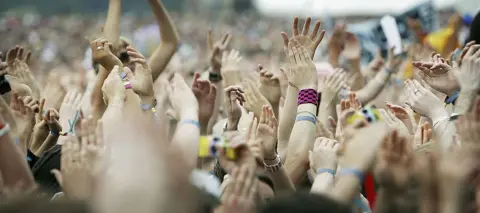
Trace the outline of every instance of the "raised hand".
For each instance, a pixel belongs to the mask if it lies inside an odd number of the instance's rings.
[[[242,111],[241,106],[243,106],[244,102],[246,101],[243,90],[240,87],[236,86],[230,86],[224,90],[225,92],[224,104],[226,109],[227,115],[227,129],[230,130],[236,130],[238,126],[238,123],[242,115]]]
[[[119,58],[112,52],[114,47],[112,43],[111,43],[105,39],[101,38],[100,38],[90,42],[90,46],[92,51],[92,60],[97,63],[101,64],[102,66],[108,70],[112,70],[115,65],[119,66],[123,66],[123,65]]]
[[[259,182],[255,175],[255,171],[251,168],[245,165],[241,166],[233,169],[230,177],[229,178],[229,183],[223,193],[221,198],[222,204],[218,212],[225,213],[247,213],[254,212],[257,208],[256,204],[258,203],[258,186]]]
[[[261,93],[259,89],[252,80],[247,80],[245,83],[245,100],[246,100],[245,104],[245,108],[250,111],[254,113],[255,118],[260,118],[262,113],[263,107],[265,105],[271,106],[269,102]]]
[[[392,104],[390,103],[386,103],[387,108],[393,113],[395,117],[402,121],[405,126],[409,130],[410,134],[413,134],[415,130],[413,125],[412,120],[409,113],[407,109],[401,106]]]
[[[454,72],[462,91],[478,91],[480,88],[480,45],[472,45],[468,50],[462,60],[462,65],[459,70],[456,64],[454,67],[460,71]]]
[[[120,77],[120,67],[116,65],[105,80],[102,89],[104,100],[110,104],[123,104],[125,100],[126,96],[126,90],[124,85]]]
[[[312,60],[308,55],[307,49],[303,46],[296,40],[294,40],[288,44],[288,56],[291,68],[286,70],[285,69],[286,73],[285,73],[291,84],[300,89],[311,88],[317,88],[317,80],[318,82],[316,68]]]
[[[140,98],[145,97],[154,98],[153,82],[152,75],[152,71],[149,66],[145,57],[137,50],[131,46],[127,46],[127,53],[130,57],[130,63],[135,63],[135,73],[133,73],[128,67],[124,67],[124,72],[126,73],[127,81],[129,81],[134,92],[138,94]]]
[[[345,40],[344,47],[342,53],[343,56],[349,60],[358,60],[360,59],[361,49],[359,42],[354,33],[346,32],[345,35]]]
[[[378,49],[375,57],[368,65],[368,69],[374,72],[376,72],[380,71],[381,67],[385,64],[385,60],[382,56],[381,53],[381,49]]]
[[[385,64],[385,68],[388,69],[390,69],[390,71],[395,73],[398,72],[399,69],[401,64],[402,64],[403,59],[399,56],[395,56],[393,52],[395,47],[390,47],[392,48],[389,48],[387,52],[388,52],[387,60]]]
[[[277,155],[276,147],[277,145],[277,140],[278,122],[271,107],[267,105],[264,105],[262,113],[258,125],[256,132],[256,136],[261,142],[263,149],[263,155],[265,159],[269,160],[276,159]]]
[[[421,71],[418,73],[423,80],[434,89],[443,93],[447,95],[450,95],[460,87],[452,71],[453,70],[451,66],[447,64],[446,60],[442,58],[439,54],[432,52],[430,58],[431,58],[429,62],[415,61],[411,63]]]
[[[73,133],[76,122],[77,122],[80,115],[80,110],[82,102],[83,94],[80,93],[75,91],[69,91],[65,96],[65,97],[59,111],[60,121],[63,130]]]
[[[340,69],[336,69],[333,73],[326,77],[323,85],[322,94],[322,102],[331,103],[333,103],[336,99],[341,89],[347,87],[347,74],[344,69],[338,68]]]
[[[191,86],[193,94],[194,94],[198,102],[199,110],[199,121],[202,125],[200,126],[207,125],[211,117],[212,117],[215,106],[216,96],[216,86],[212,84],[207,80],[202,80],[199,73],[195,73],[194,76],[192,86]]]
[[[423,87],[419,82],[415,80],[411,81],[412,80],[406,80],[405,83],[406,85],[407,99],[405,103],[413,109],[417,113],[423,116],[430,118],[441,116],[445,115],[445,109],[441,100],[436,97],[433,93]]]
[[[228,86],[235,85],[241,82],[241,64],[242,58],[237,50],[233,49],[228,53],[224,50],[222,57],[222,62],[221,73],[226,85]]]
[[[58,134],[62,131],[62,126],[60,125],[59,118],[60,117],[58,112],[54,109],[50,108],[51,109],[47,109],[44,117],[43,120],[48,127],[50,131],[55,133]]]
[[[328,42],[328,48],[327,48],[329,60],[332,65],[332,66],[336,67],[337,64],[341,53],[344,49],[346,36],[345,25],[341,24],[343,25],[336,25],[334,29],[332,34]]]
[[[207,34],[207,43],[209,51],[209,60],[213,71],[215,71],[219,72],[222,66],[222,55],[228,46],[231,40],[232,36],[228,33],[223,35],[221,39],[217,41],[213,41],[212,31],[210,29]]]
[[[381,185],[388,190],[397,191],[406,189],[408,184],[409,178],[411,174],[411,168],[413,164],[413,151],[410,144],[406,138],[399,135],[397,131],[395,130],[385,137],[379,150],[374,171],[375,176]]]
[[[193,110],[198,113],[199,104],[194,94],[185,81],[179,74],[175,74],[168,89],[168,93],[170,101],[172,104],[174,109],[180,114]]]
[[[330,169],[336,171],[338,163],[337,152],[340,146],[337,141],[329,138],[320,137],[315,140],[313,151],[309,151],[309,156],[310,168],[315,170],[320,169]]]
[[[30,51],[25,52],[25,50],[21,47],[17,46],[17,47],[11,49],[7,52],[6,59],[6,63],[8,67],[8,75],[12,76],[18,79],[22,83],[27,85],[32,91],[35,98],[40,98],[40,89],[31,72],[28,65],[31,55]]]
[[[91,157],[92,156],[96,156],[97,153],[91,152],[95,149],[87,148],[90,146],[96,146],[95,141],[91,140],[92,144],[88,144],[89,139],[81,139],[82,143],[74,136],[66,136],[67,138],[64,143],[61,150],[61,170],[55,169],[51,171],[57,180],[66,196],[73,199],[87,200],[91,198],[93,192],[94,170],[97,158]],[[103,149],[99,147],[95,150]]]
[[[315,52],[318,46],[322,40],[325,34],[325,30],[318,32],[320,28],[320,21],[317,21],[311,33],[309,33],[310,26],[311,22],[311,18],[307,17],[302,30],[302,32],[300,35],[298,24],[299,20],[296,16],[293,21],[292,32],[292,36],[289,38],[286,32],[281,32],[282,37],[284,42],[284,50],[287,56],[289,55],[289,43],[293,42],[293,40],[297,40],[301,46],[303,46],[307,49],[308,55],[310,59],[314,59]],[[317,36],[318,33],[318,38]]]
[[[396,117],[392,111],[383,109],[379,109],[379,113],[381,114],[382,118],[383,121],[392,129],[396,130],[401,133],[405,133],[408,134],[409,132],[408,128],[407,128],[401,120]]]
[[[271,72],[266,69],[261,65],[258,65],[258,72],[260,76],[260,89],[259,89],[262,95],[273,105],[275,105],[279,103],[281,95],[281,90],[280,85],[279,78],[276,76]]]

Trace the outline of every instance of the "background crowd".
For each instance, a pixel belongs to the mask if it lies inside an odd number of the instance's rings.
[[[414,10],[395,16],[402,45],[394,46],[388,41],[370,56],[373,42],[366,39],[386,37],[381,29],[367,36],[367,25],[353,25],[366,21],[361,17],[321,20],[304,17],[282,18],[266,17],[254,10],[239,13],[232,10],[222,10],[215,16],[203,13],[197,7],[188,12],[169,12],[161,0],[138,1],[131,9],[150,8],[152,16],[121,12],[132,5],[117,0],[109,0],[104,12],[93,10],[86,14],[65,12],[58,15],[27,12],[3,14],[0,20],[0,134],[0,212],[113,212],[214,212],[218,213],[291,212],[478,212],[480,208],[479,162],[480,158],[480,44],[480,14],[468,16],[452,9],[429,17],[441,26],[433,31],[424,22],[432,22]],[[377,17],[371,17],[369,23],[376,23]]]

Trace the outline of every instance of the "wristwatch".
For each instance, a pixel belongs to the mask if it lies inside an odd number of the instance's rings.
[[[274,160],[264,160],[264,165],[267,172],[272,172],[270,173],[277,172],[281,167],[282,169],[282,163],[280,158],[278,154]],[[266,162],[267,161],[269,162]]]
[[[221,74],[213,72],[209,72],[209,81],[210,81],[214,83],[220,82],[222,79],[222,78]]]

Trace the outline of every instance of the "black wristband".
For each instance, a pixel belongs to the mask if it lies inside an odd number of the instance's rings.
[[[221,74],[212,72],[209,72],[209,81],[213,82],[214,83],[220,82],[222,79],[222,78]]]

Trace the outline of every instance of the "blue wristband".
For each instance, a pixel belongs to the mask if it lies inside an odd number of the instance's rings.
[[[345,175],[352,174],[356,176],[360,181],[361,182],[363,182],[364,177],[363,172],[359,171],[361,170],[350,168],[351,169],[347,168],[344,168],[340,170],[339,175]]]
[[[316,124],[316,118],[311,116],[297,116],[296,119],[296,121],[308,121],[314,124],[315,126]]]
[[[194,125],[199,128],[200,128],[200,123],[196,120],[184,120],[180,123],[183,124],[190,124]]]
[[[458,98],[460,90],[456,90],[451,96],[446,98],[445,102],[446,104],[450,104],[452,103]]]
[[[316,170],[316,174],[318,175],[322,173],[329,173],[334,176],[335,176],[335,171],[333,169],[325,168],[319,168]]]
[[[50,130],[50,134],[54,135],[55,136],[59,136],[59,133],[53,130]]]

